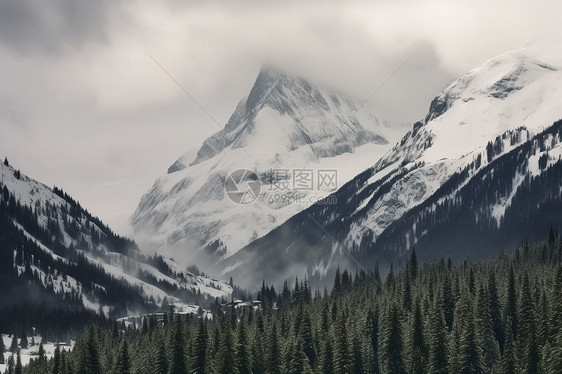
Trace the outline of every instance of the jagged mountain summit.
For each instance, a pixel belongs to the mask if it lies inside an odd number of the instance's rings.
[[[158,256],[149,257],[141,254],[135,242],[117,235],[97,218],[93,216],[75,200],[58,188],[51,188],[15,170],[6,160],[0,167],[0,307],[5,308],[26,305],[44,305],[43,309],[54,308],[77,310],[88,310],[108,316],[117,317],[169,309],[168,305],[174,305],[179,312],[196,312],[200,304],[231,295],[233,290],[228,284],[189,271],[172,260]]]
[[[322,169],[336,170],[337,184],[341,185],[372,164],[372,160],[382,156],[406,130],[393,128],[375,116],[360,104],[340,95],[316,87],[307,80],[264,67],[260,72],[248,96],[241,100],[223,129],[206,140],[196,154],[191,151],[178,159],[168,170],[168,174],[157,179],[153,186],[143,197],[131,220],[135,233],[135,238],[185,263],[214,264],[218,259],[229,256],[253,240],[266,234],[292,216],[309,206],[311,200],[326,196],[337,187],[317,188],[317,172]],[[260,179],[261,187],[255,200],[247,204],[235,204],[225,193],[225,183],[229,175],[238,169],[247,169]],[[281,182],[290,186],[295,182],[294,171],[303,169],[312,170],[314,189],[285,189],[276,197],[277,180],[273,175],[282,170]]]
[[[220,265],[225,276],[231,276],[243,286],[258,281],[266,275],[270,281],[280,281],[293,276],[296,270],[318,279],[332,273],[338,265],[350,268],[379,265],[387,268],[404,260],[412,246],[416,246],[418,256],[423,260],[434,260],[441,256],[449,256],[455,260],[490,256],[504,250],[510,250],[527,238],[531,240],[542,238],[545,226],[562,224],[559,212],[562,207],[561,188],[561,123],[556,121],[562,118],[562,55],[559,43],[532,46],[496,57],[453,82],[431,102],[428,114],[371,168],[362,173],[334,193],[338,205],[315,205],[293,217],[264,237],[256,240]]]

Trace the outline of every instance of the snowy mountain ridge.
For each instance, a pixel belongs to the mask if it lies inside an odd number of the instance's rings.
[[[293,183],[291,169],[337,169],[337,183],[341,185],[371,165],[372,161],[384,154],[403,133],[401,129],[394,129],[351,100],[316,87],[304,79],[291,76],[266,67],[259,74],[248,96],[241,100],[223,129],[206,140],[195,155],[193,151],[181,157],[168,169],[168,174],[157,179],[153,186],[143,197],[131,220],[137,240],[172,256],[181,262],[207,264],[234,253],[240,248],[266,233],[310,205],[309,198],[323,198],[332,191],[319,189],[311,191],[284,191],[284,201],[272,201],[275,196],[270,179],[273,170],[289,170],[285,183]],[[225,196],[224,188],[227,175],[238,169],[249,169],[261,179],[261,193],[253,203],[243,205],[235,204]]]
[[[561,102],[562,75],[559,70],[562,65],[562,58],[547,50],[530,47],[497,56],[455,81],[433,100],[423,124],[417,124],[409,134],[374,166],[375,175],[370,181],[374,181],[381,175],[402,165],[418,162],[427,165],[416,170],[407,177],[417,181],[421,178],[427,180],[418,184],[410,183],[406,179],[397,184],[386,197],[390,201],[409,193],[401,189],[403,185],[426,192],[406,202],[399,203],[404,208],[396,212],[387,211],[393,204],[379,204],[365,219],[355,223],[356,230],[362,231],[366,227],[378,234],[403,213],[431,195],[456,172],[465,167],[481,154],[485,165],[488,161],[486,148],[489,142],[508,132],[524,125],[526,140],[562,117]],[[503,152],[509,151],[515,144],[502,146]]]

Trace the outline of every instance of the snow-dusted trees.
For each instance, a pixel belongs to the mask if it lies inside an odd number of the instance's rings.
[[[312,299],[302,295],[311,294],[305,282],[297,282],[294,291],[287,286],[278,297],[271,286],[263,285],[261,294],[269,306],[253,310],[224,306],[209,320],[200,315],[186,316],[164,314],[168,322],[152,320],[139,329],[89,329],[70,354],[57,350],[46,371],[39,365],[29,365],[25,370],[26,374],[88,374],[96,372],[153,374],[218,373],[288,374],[315,373],[329,374],[350,373],[386,374],[415,373],[445,374],[470,373],[561,373],[562,364],[562,330],[559,323],[562,314],[562,266],[556,252],[561,238],[557,235],[544,245],[528,246],[514,254],[477,263],[466,261],[456,266],[447,266],[445,259],[435,264],[412,267],[415,260],[411,256],[407,267],[393,271],[384,285],[375,277],[341,271],[334,283],[340,291]],[[15,372],[17,356],[9,356],[11,374]],[[545,254],[544,247],[556,249]],[[20,348],[15,337],[15,353]]]

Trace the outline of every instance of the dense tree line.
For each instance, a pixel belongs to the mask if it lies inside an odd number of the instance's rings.
[[[264,306],[258,310],[226,306],[211,319],[171,314],[159,319],[154,316],[146,318],[140,326],[124,328],[115,325],[113,329],[90,328],[71,353],[58,351],[52,360],[31,363],[23,373],[147,373],[177,374],[184,373],[418,373],[562,373],[562,244],[559,236],[551,230],[548,241],[532,246],[526,243],[514,253],[481,262],[464,261],[456,266],[444,260],[419,267],[414,249],[407,264],[397,271],[391,270],[383,283],[375,272],[337,272],[330,295],[311,291],[304,281],[297,281],[290,290],[286,284],[281,293],[264,284],[258,295]]]

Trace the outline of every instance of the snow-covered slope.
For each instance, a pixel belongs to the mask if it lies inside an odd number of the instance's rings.
[[[562,52],[554,45],[535,45],[494,58],[455,81],[433,100],[424,122],[417,124],[409,134],[374,166],[375,174],[369,182],[377,181],[379,176],[401,167],[412,167],[415,163],[423,164],[405,175],[383,198],[378,201],[364,218],[354,223],[351,234],[359,237],[368,230],[373,230],[376,238],[391,223],[407,211],[429,197],[456,172],[464,168],[481,154],[485,165],[488,161],[487,148],[488,142],[495,142],[496,137],[522,127],[526,128],[518,142],[510,142],[501,147],[503,152],[509,151],[518,143],[543,130],[562,117]]]
[[[406,132],[401,129],[392,128],[349,99],[315,87],[308,81],[267,68],[260,72],[248,96],[241,100],[223,130],[207,139],[196,154],[190,152],[178,159],[168,170],[168,174],[157,179],[153,186],[143,197],[132,219],[136,239],[184,263],[215,263],[217,258],[228,257],[253,240],[265,234],[318,199],[333,191],[329,188],[317,188],[318,169],[337,170],[337,182],[340,186],[384,154],[396,140]],[[230,173],[241,168],[253,171],[261,179],[261,193],[254,202],[242,205],[232,202],[225,194],[225,180]],[[294,183],[293,170],[311,168],[313,175],[313,190],[291,189],[278,191],[274,182],[280,180],[290,186]],[[279,180],[275,176],[278,171],[287,172]]]
[[[514,241],[519,244],[524,235],[532,237],[547,230],[543,226],[560,221],[560,215],[538,215],[531,226],[522,224],[539,208],[547,213],[546,200],[555,207],[560,203],[560,196],[541,195],[529,189],[533,183],[561,187],[562,183],[558,176],[560,140],[558,124],[553,128],[553,123],[562,117],[562,45],[542,43],[498,56],[456,80],[432,101],[428,114],[370,169],[360,174],[334,194],[339,204],[332,206],[312,206],[263,238],[254,242],[221,265],[226,276],[233,275],[239,283],[258,281],[265,273],[282,280],[296,270],[324,276],[339,263],[352,267],[397,261],[414,245],[420,248],[419,257],[430,259],[438,253],[456,258],[485,256],[487,250],[510,249]],[[480,251],[467,252],[471,237],[477,237]],[[522,203],[527,216],[515,214]],[[262,266],[267,262],[276,263],[276,268]],[[260,273],[254,279],[246,274]],[[283,261],[279,261],[278,253],[283,253]]]
[[[79,203],[57,188],[52,189],[41,183],[26,176],[5,162],[0,164],[0,259],[0,275],[14,284],[14,289],[31,280],[43,290],[46,297],[81,305],[96,312],[102,311],[107,315],[119,315],[157,309],[164,303],[189,304],[219,297],[225,297],[233,292],[228,284],[189,272],[171,260],[157,256],[151,257],[143,256],[134,242],[116,235],[97,218],[81,207]],[[1,306],[7,306],[13,302],[25,302],[25,296],[18,300],[9,300],[9,295],[1,295]]]

